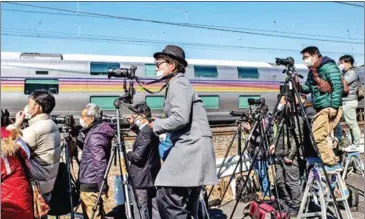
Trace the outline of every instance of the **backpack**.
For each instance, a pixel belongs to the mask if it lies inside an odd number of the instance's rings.
[[[348,96],[348,95],[350,91],[349,85],[347,84],[346,80],[345,80],[343,75],[341,75],[341,79],[343,86],[343,95],[344,97]]]
[[[358,88],[357,93],[358,101],[361,101],[364,97],[364,89],[361,82],[360,78],[358,76],[358,82],[357,80]]]
[[[246,203],[254,200],[257,199],[257,187],[252,177],[249,177],[244,175],[237,177],[236,190],[236,200],[241,202]],[[244,182],[246,181],[247,177],[248,177],[248,179],[246,186],[244,188]]]

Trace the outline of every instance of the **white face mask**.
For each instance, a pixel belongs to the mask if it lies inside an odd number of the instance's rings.
[[[80,117],[79,122],[82,128],[87,128],[88,126],[88,124],[87,126],[82,118],[81,119]]]
[[[313,66],[313,63],[311,59],[309,58],[308,58],[304,60],[304,64],[309,68]]]
[[[157,71],[156,74],[157,78],[159,79],[163,77],[164,76],[164,72],[160,70],[161,71]]]
[[[282,111],[284,107],[284,104],[281,104],[281,102],[278,106],[278,111]]]
[[[138,120],[137,121],[136,119],[135,124],[139,129],[140,130],[146,125],[144,124],[143,124],[141,119]]]
[[[32,118],[32,116],[29,112],[29,110],[28,105],[26,105],[23,111],[24,111],[25,115],[25,119],[29,119],[28,120]]]

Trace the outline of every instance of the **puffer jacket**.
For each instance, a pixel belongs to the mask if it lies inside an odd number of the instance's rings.
[[[29,126],[23,130],[23,138],[30,148],[31,152],[31,157],[30,162],[31,168],[30,170],[34,179],[39,182],[40,190],[42,194],[46,194],[52,191],[54,186],[55,181],[57,176],[59,164],[61,153],[61,136],[59,130],[57,126],[49,116],[49,115],[42,113],[29,120]]]
[[[34,219],[32,199],[33,199],[30,183],[27,178],[20,159],[23,159],[24,163],[29,158],[30,154],[29,150],[24,142],[20,138],[16,143],[12,144],[6,144],[1,141],[1,219],[13,219],[17,218],[26,219]],[[2,138],[9,134],[4,128],[1,128],[1,132]]]
[[[86,129],[82,130],[80,134],[86,137],[82,140],[79,136],[79,140],[83,141],[82,152],[79,174],[80,190],[87,192],[98,192],[100,189],[110,156],[111,150],[111,142],[113,138],[113,130],[106,121],[99,123],[95,123],[90,127]]]
[[[357,100],[358,83],[359,76],[358,76],[356,68],[351,68],[347,71],[344,71],[343,74],[344,78],[346,82],[349,86],[349,94],[345,97],[342,98],[343,101],[348,101]]]
[[[312,100],[314,108],[318,111],[322,109],[330,107],[336,109],[337,109],[342,105],[343,87],[341,78],[341,74],[340,70],[336,64],[335,61],[327,57],[323,57],[321,63],[318,68],[319,77],[324,80],[330,83],[332,89],[332,93],[322,92],[317,88],[317,84],[314,80],[311,70],[308,74],[307,79],[304,85],[301,85],[302,92],[306,94],[311,93]]]

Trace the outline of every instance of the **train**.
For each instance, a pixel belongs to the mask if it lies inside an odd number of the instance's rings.
[[[129,68],[133,65],[137,67],[136,76],[143,79],[142,82],[149,82],[157,79],[155,65],[153,57],[112,56],[84,54],[58,54],[15,52],[1,52],[1,106],[8,109],[12,117],[25,107],[29,93],[37,89],[46,89],[53,93],[56,99],[56,105],[51,115],[59,115],[72,114],[75,118],[79,117],[84,106],[90,102],[98,104],[102,109],[105,116],[116,116],[113,103],[116,98],[124,94],[123,83],[123,78],[108,78],[108,68]],[[210,122],[222,122],[236,120],[228,113],[232,111],[243,111],[249,109],[248,98],[265,98],[267,105],[272,109],[276,102],[278,93],[287,76],[283,71],[285,66],[278,66],[274,63],[264,62],[194,59],[187,59],[188,63],[185,74],[202,100]],[[147,103],[156,117],[163,116],[164,90],[156,94],[150,94],[142,90],[139,85],[135,84],[136,93],[133,99],[134,103],[143,102]],[[301,82],[305,81],[309,69],[303,64],[295,64],[296,71],[304,77]],[[162,87],[163,82],[145,86],[152,91],[157,91]],[[122,106],[120,110],[123,117],[132,114],[128,108]],[[364,67],[359,67],[358,70],[362,83],[364,83]],[[358,106],[359,110],[364,108],[364,101],[361,101]]]

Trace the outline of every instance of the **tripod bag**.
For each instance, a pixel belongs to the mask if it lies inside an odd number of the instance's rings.
[[[252,201],[251,204],[244,208],[244,217],[249,216],[254,219],[290,219],[290,213],[289,215],[288,210],[282,203],[281,206],[281,215],[278,207],[275,201],[262,201],[258,202],[256,201]]]

